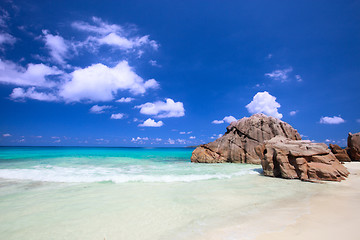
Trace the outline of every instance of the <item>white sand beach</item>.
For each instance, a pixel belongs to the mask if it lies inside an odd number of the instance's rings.
[[[291,239],[295,240],[312,239],[345,239],[352,240],[359,239],[357,228],[360,223],[360,208],[359,204],[360,196],[360,162],[345,163],[345,165],[351,173],[345,181],[339,182],[328,182],[324,183],[324,188],[309,198],[300,199],[290,202],[284,202],[253,216],[246,221],[240,224],[234,224],[224,228],[215,229],[199,239],[229,239],[286,240]]]
[[[352,240],[359,239],[359,235],[357,229],[360,223],[360,208],[359,204],[360,200],[360,162],[352,162],[350,163],[346,163],[345,165],[351,173],[346,181],[342,181],[341,183],[334,183],[337,187],[328,192],[323,192],[310,199],[310,208],[309,212],[303,215],[296,220],[296,222],[289,225],[283,230],[260,235],[256,240],[269,240],[274,239],[279,240],[291,239],[295,240],[300,239],[343,239]],[[276,215],[274,216],[274,221],[284,221],[287,219],[277,219]]]

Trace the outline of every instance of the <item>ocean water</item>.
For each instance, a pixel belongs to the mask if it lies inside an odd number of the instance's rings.
[[[252,229],[259,223],[254,220],[279,206],[287,206],[293,202],[300,201],[306,205],[307,198],[327,187],[315,184],[264,177],[260,165],[232,164],[191,164],[190,159],[193,149],[185,148],[109,148],[45,147],[0,147],[0,239],[147,239],[203,239],[212,231],[234,225],[234,232],[223,234],[217,239],[252,239],[261,229]],[[296,208],[288,207],[285,213],[296,218],[297,212]],[[261,231],[274,231],[262,226]]]

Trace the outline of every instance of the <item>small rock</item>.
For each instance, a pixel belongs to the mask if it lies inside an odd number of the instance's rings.
[[[349,162],[351,161],[350,157],[349,157],[347,152],[346,149],[343,149],[339,146],[335,144],[329,144],[329,146],[332,152],[335,156],[340,162]]]
[[[360,132],[354,134],[350,133],[349,133],[347,141],[348,146],[347,150],[348,154],[352,161],[360,161]]]

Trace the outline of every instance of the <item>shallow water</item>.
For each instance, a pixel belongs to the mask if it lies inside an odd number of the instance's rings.
[[[231,164],[194,164],[190,162],[191,153],[193,149],[179,148],[166,149],[162,148],[147,149],[143,148],[0,148],[0,239],[195,239],[206,235],[210,230],[236,224],[241,225],[276,205],[287,202],[304,200],[322,188],[320,185],[265,177],[261,175],[261,168],[257,165]],[[236,235],[246,240],[254,234],[243,231]]]

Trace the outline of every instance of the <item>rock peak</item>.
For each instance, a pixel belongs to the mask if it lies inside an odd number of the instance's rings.
[[[237,121],[232,122],[227,128],[227,132],[221,137],[213,142],[202,145],[194,150],[191,158],[191,162],[212,163],[230,162],[245,163],[260,164],[260,160],[255,152],[255,147],[274,137],[279,135],[294,140],[300,140],[301,138],[299,133],[287,123],[276,118],[267,116],[261,113],[252,115],[251,117],[245,117]]]

